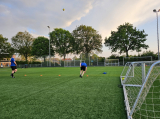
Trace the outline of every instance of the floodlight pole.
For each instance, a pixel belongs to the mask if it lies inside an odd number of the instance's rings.
[[[81,63],[82,61],[82,52],[81,54]]]
[[[156,13],[157,21],[157,38],[158,50],[158,60],[160,60],[159,57],[159,38],[158,25],[158,12],[160,12],[160,8],[158,11],[155,9],[152,11]]]
[[[50,37],[49,40],[49,66],[51,66],[50,57]],[[50,26],[46,26],[49,28],[49,34],[50,32]]]
[[[89,67],[90,65],[90,53],[89,55]]]

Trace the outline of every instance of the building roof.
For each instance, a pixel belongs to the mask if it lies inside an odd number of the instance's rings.
[[[65,61],[72,61],[72,59],[70,58],[65,58]],[[64,59],[61,60],[64,61]]]

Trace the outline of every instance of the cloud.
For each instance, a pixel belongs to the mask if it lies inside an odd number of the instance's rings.
[[[48,1],[40,0],[17,0],[13,1],[5,0],[1,0],[0,10],[0,14],[5,14],[5,16],[0,15],[0,23],[1,27],[0,32],[8,36],[7,34],[11,34],[10,37],[14,34],[19,31],[26,30],[29,28],[34,30],[36,34],[41,34],[45,35],[48,34],[47,26],[49,25],[52,29],[57,27],[60,28],[65,28],[70,27],[71,31],[78,25],[84,24],[89,25],[95,28],[104,37],[109,35],[111,30],[116,30],[117,26],[126,22],[129,22],[133,24],[138,25],[153,17],[152,8],[160,6],[160,1],[156,0],[153,2],[149,0],[136,0],[132,1],[124,0],[121,1],[117,0],[103,0],[99,1],[93,0],[85,1],[87,0],[72,0],[68,1],[62,0],[56,1],[58,0],[46,0]],[[61,10],[65,7],[65,11]]]
[[[120,25],[126,22],[128,22],[132,24],[136,27],[140,25],[145,23],[150,20],[155,19],[155,15],[152,9],[159,8],[160,4],[159,0],[150,1],[152,0],[93,0],[33,0],[13,0],[15,1],[7,0],[0,0],[0,34],[10,39],[12,36],[16,35],[16,33],[20,31],[24,31],[30,29],[29,31],[34,37],[39,36],[48,36],[48,30],[47,26],[49,25],[53,31],[53,28],[63,28],[68,30],[71,32],[78,26],[82,24],[89,26],[91,26],[98,31],[102,35],[103,39],[110,36],[111,30],[115,30]],[[105,49],[109,48],[103,48],[105,53],[111,52]],[[64,7],[65,11],[62,10]]]
[[[0,5],[0,15],[5,15],[10,13],[10,12],[7,8],[6,6],[2,5]]]
[[[0,3],[1,4],[0,9],[5,15],[6,16],[0,16],[0,27],[1,25],[0,33],[5,34],[3,35],[9,38],[10,38],[17,33],[17,32],[22,31],[29,29],[33,29],[35,31],[34,34],[42,35],[46,35],[48,34],[48,30],[47,26],[49,25],[51,27],[51,31],[54,28],[64,28],[71,25],[75,20],[79,20],[87,14],[89,13],[89,12],[92,8],[92,4],[93,0],[88,1],[84,0],[74,0],[70,1],[60,0],[59,1],[55,0],[46,0],[48,1],[40,0],[17,0],[13,2],[11,1],[6,0],[8,1],[1,0]],[[62,11],[63,8],[65,8],[65,11]],[[5,12],[7,11],[8,13]]]
[[[100,29],[100,33],[102,34],[103,38],[106,36],[110,36],[111,29],[112,30],[116,30],[118,26],[125,23],[126,22],[128,22],[134,25],[135,27],[153,18],[154,15],[152,10],[157,7],[157,9],[159,4],[160,6],[160,1],[155,1],[153,4],[153,1],[147,0],[138,0],[130,1],[124,0],[120,1],[118,0],[114,0],[114,2],[113,3],[108,5],[105,7],[103,7],[104,12],[98,16],[96,17],[100,17],[103,19],[101,21],[98,25],[97,27],[99,27],[96,29]],[[108,2],[104,2],[104,5],[108,4],[106,3]],[[101,17],[103,16],[104,16],[103,18]],[[99,12],[98,10],[97,12]]]
[[[103,0],[94,2],[93,7],[94,8],[90,10],[89,14],[84,17],[86,18],[81,18],[81,20],[80,21],[76,21],[73,23],[72,23],[70,27],[75,28],[73,27],[82,24],[89,25],[98,30],[101,35],[102,33],[102,37],[105,38],[106,36],[110,36],[111,29],[112,30],[116,30],[116,28],[120,25],[126,23],[124,22],[128,22],[134,25],[135,26],[137,26],[146,22],[151,19],[155,18],[153,11],[154,8],[158,8],[159,4],[160,6],[160,1],[158,0],[153,1],[155,2],[148,0],[133,0],[135,1],[127,0]]]

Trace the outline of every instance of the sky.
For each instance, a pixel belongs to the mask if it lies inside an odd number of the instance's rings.
[[[9,42],[11,42],[11,38],[16,35],[20,31],[27,31],[35,37],[44,36],[48,37],[49,29],[46,27],[50,25],[51,31],[55,28],[62,28],[70,31],[71,32],[77,27],[81,25],[91,26],[100,33],[103,39],[102,45],[103,43],[102,53],[98,56],[108,57],[112,54],[119,54],[117,53],[111,53],[108,47],[105,47],[104,42],[104,38],[110,36],[111,31],[116,31],[118,26],[123,24],[126,22],[133,24],[133,26],[140,30],[144,29],[146,34],[148,34],[146,44],[149,45],[148,52],[150,50],[156,52],[158,51],[157,40],[157,22],[156,15],[153,11],[153,9],[160,9],[160,0],[0,0],[0,34],[9,39]],[[134,52],[129,52],[129,55],[137,55],[137,52],[133,51]],[[160,22],[160,14],[158,17]],[[65,11],[62,10],[64,7]],[[142,50],[143,52],[147,50]]]

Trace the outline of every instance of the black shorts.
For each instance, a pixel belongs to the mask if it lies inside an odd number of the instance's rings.
[[[12,71],[13,70],[17,69],[17,67],[15,66],[11,66]]]
[[[81,70],[85,71],[86,69],[86,67],[85,66],[81,66]]]

